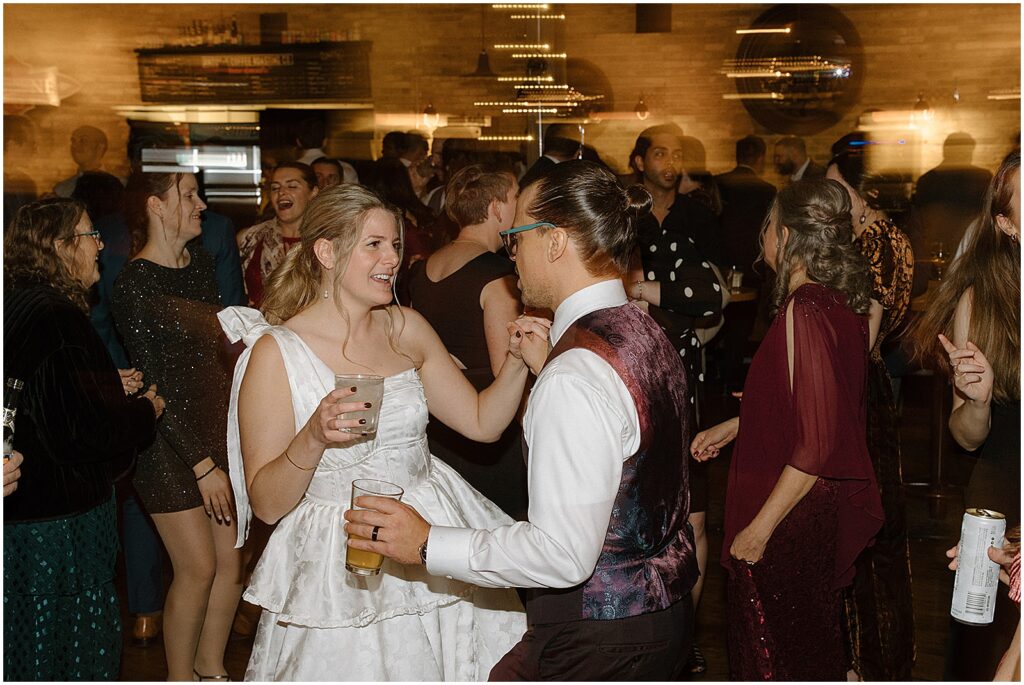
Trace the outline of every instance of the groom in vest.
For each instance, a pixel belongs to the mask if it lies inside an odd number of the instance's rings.
[[[359,503],[379,511],[346,511],[347,531],[370,539],[375,525],[377,542],[357,541],[352,546],[377,551],[403,563],[425,563],[429,572],[482,586],[526,588],[528,632],[493,668],[489,680],[681,680],[690,649],[694,613],[689,593],[698,575],[692,535],[687,523],[689,500],[687,446],[690,440],[685,370],[669,341],[649,315],[628,301],[621,281],[636,243],[636,224],[651,207],[650,195],[638,185],[624,191],[610,172],[590,162],[575,160],[557,165],[519,192],[515,224],[502,235],[517,266],[525,305],[555,311],[550,331],[551,348],[525,321],[518,330],[522,354],[539,374],[523,421],[529,476],[529,520],[488,531],[428,525],[412,507],[392,500],[364,497]]]

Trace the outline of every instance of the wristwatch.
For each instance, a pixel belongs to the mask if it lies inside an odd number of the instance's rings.
[[[424,540],[419,549],[419,556],[421,563],[425,566],[427,562],[427,545],[429,537],[428,534],[428,538]]]

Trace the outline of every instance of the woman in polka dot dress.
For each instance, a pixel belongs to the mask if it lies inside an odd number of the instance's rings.
[[[721,313],[723,302],[722,288],[710,262],[699,253],[692,238],[682,233],[659,226],[654,216],[650,215],[641,225],[638,240],[638,251],[644,280],[635,279],[628,289],[629,297],[648,303],[648,310],[666,333],[687,366],[691,404],[693,404],[696,383],[703,381],[699,364],[700,343],[695,330],[695,320]]]

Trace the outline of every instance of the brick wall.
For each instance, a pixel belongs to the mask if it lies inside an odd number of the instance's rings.
[[[69,132],[86,121],[106,130],[111,141],[107,167],[123,175],[127,125],[110,107],[140,103],[134,48],[177,38],[179,27],[198,19],[213,21],[236,14],[242,33],[257,36],[259,12],[288,12],[290,30],[337,29],[374,42],[370,68],[375,112],[413,115],[430,99],[441,112],[454,115],[481,114],[472,104],[475,100],[507,98],[511,91],[492,81],[460,77],[474,69],[480,48],[481,6],[477,5],[4,5],[4,56],[36,66],[54,66],[81,85],[79,91],[56,108],[38,107],[27,114],[39,128],[39,159],[31,173],[43,189],[75,169],[67,151]],[[920,90],[935,109],[935,117],[908,163],[916,173],[938,162],[943,137],[953,130],[966,129],[980,142],[975,162],[993,168],[1019,128],[1020,100],[987,101],[990,89],[1015,87],[1020,83],[1020,8],[1017,4],[959,5],[838,5],[856,27],[864,44],[866,76],[859,105],[841,123],[807,140],[811,154],[823,162],[833,141],[854,127],[857,113],[867,108],[910,110]],[[569,19],[554,30],[554,47],[597,67],[611,83],[617,110],[630,111],[642,91],[652,114],[646,122],[626,118],[588,127],[588,138],[605,160],[623,171],[635,136],[645,126],[671,119],[704,142],[713,172],[732,167],[733,140],[749,133],[763,135],[770,143],[778,137],[753,122],[738,101],[721,99],[733,86],[719,72],[723,60],[733,57],[739,42],[734,29],[746,26],[770,5],[674,5],[671,33],[634,33],[634,5],[560,5]],[[524,37],[524,26],[487,5],[485,11],[487,44]],[[372,148],[364,130],[360,144],[337,142],[346,154],[370,156]],[[491,49],[492,68],[499,72],[514,72],[508,55]],[[365,129],[372,119],[366,115],[346,118]],[[951,95],[955,83],[962,101],[954,108]]]

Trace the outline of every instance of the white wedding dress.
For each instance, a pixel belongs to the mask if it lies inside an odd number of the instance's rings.
[[[346,536],[342,514],[350,505],[351,482],[358,478],[377,478],[403,486],[403,499],[433,524],[491,529],[513,521],[448,466],[429,454],[425,432],[428,414],[423,388],[415,368],[385,378],[377,437],[326,451],[301,501],[278,523],[244,593],[244,599],[263,608],[245,679],[263,681],[485,681],[492,666],[519,641],[526,629],[525,614],[513,589],[486,589],[428,574],[423,566],[405,566],[386,559],[379,576],[358,576],[345,571]],[[219,313],[222,327],[233,342],[243,338],[247,348],[236,365],[230,399],[228,439],[231,478],[239,516],[239,547],[244,541],[251,518],[240,451],[237,406],[239,389],[253,344],[264,334],[271,334],[281,349],[288,376],[297,432],[334,385],[334,374],[290,328],[269,325],[255,309],[233,306]]]

